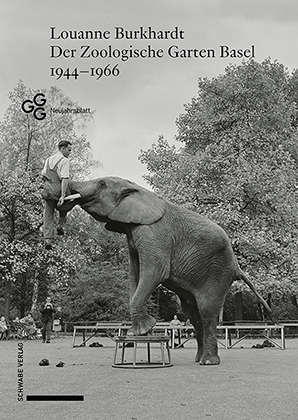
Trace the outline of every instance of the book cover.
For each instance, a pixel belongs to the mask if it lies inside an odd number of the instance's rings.
[[[0,12],[1,97],[0,102],[1,133],[0,252],[0,316],[5,316],[9,328],[16,318],[23,318],[33,311],[39,336],[32,340],[13,331],[10,339],[0,341],[1,412],[6,419],[47,417],[51,419],[87,418],[98,419],[206,418],[236,418],[232,408],[237,398],[244,409],[243,418],[283,418],[281,406],[287,413],[287,418],[294,418],[291,405],[296,400],[279,397],[282,391],[292,394],[286,378],[292,370],[288,362],[284,362],[285,369],[277,375],[273,372],[283,354],[276,349],[268,369],[255,363],[254,372],[262,375],[259,383],[254,383],[237,353],[236,359],[244,379],[237,376],[232,353],[225,352],[226,361],[216,373],[194,364],[196,343],[181,357],[174,351],[174,365],[168,369],[145,371],[113,369],[114,343],[108,336],[93,336],[95,321],[114,321],[119,316],[129,318],[128,298],[128,260],[126,243],[110,239],[118,233],[102,233],[101,224],[83,226],[83,219],[71,225],[63,239],[55,237],[54,250],[45,253],[42,231],[42,200],[37,179],[31,176],[41,172],[45,159],[56,152],[59,141],[71,141],[70,170],[76,180],[116,177],[128,180],[191,209],[200,209],[205,203],[217,222],[221,213],[211,210],[213,205],[219,206],[219,193],[212,193],[206,177],[206,195],[201,202],[185,189],[193,187],[193,158],[199,151],[192,141],[199,133],[204,143],[207,127],[227,122],[228,111],[219,105],[227,93],[222,77],[235,77],[235,103],[241,94],[235,68],[246,69],[249,62],[273,69],[264,86],[281,64],[281,73],[291,75],[297,67],[296,41],[298,8],[295,1],[269,0],[214,0],[171,0],[2,0]],[[49,294],[56,305],[51,343],[42,343],[40,310]],[[206,110],[195,107],[199,84],[207,96],[216,86],[217,104],[205,98]],[[87,325],[91,318],[90,330],[76,338],[78,344],[87,339],[85,346],[73,347],[73,325]],[[198,112],[202,121],[212,107],[217,110],[212,118],[206,117],[203,129],[193,125],[192,112]],[[77,264],[85,267],[80,276],[90,283],[82,286],[76,278]],[[244,401],[238,393],[245,380],[249,390]],[[109,299],[114,303],[112,315],[103,309]],[[259,402],[252,388],[263,383]],[[226,394],[221,380],[229,382],[226,386],[235,397]],[[114,292],[107,292],[114,278],[117,282]],[[120,297],[127,296],[127,306],[123,310]],[[252,86],[258,86],[251,73],[247,73]],[[99,348],[89,348],[89,343],[105,343]],[[233,126],[235,108],[228,117]],[[39,365],[43,359],[49,359],[49,365]],[[291,347],[293,361],[298,356]],[[298,380],[288,378],[293,387]],[[81,193],[74,187],[69,194]],[[187,153],[178,156],[181,147]],[[293,77],[293,91],[298,88]],[[275,381],[264,377],[274,375]],[[214,169],[210,161],[209,174]]]

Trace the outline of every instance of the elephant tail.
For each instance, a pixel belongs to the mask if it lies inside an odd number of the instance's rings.
[[[274,323],[278,323],[273,314],[272,310],[264,299],[260,294],[255,288],[255,287],[251,281],[245,273],[241,270],[240,269],[239,278],[240,278],[246,283],[255,295],[263,305],[267,311],[270,318]]]

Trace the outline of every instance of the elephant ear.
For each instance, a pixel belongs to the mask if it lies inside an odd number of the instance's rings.
[[[124,223],[132,223],[136,224],[149,225],[154,223],[163,217],[166,209],[166,204],[165,200],[154,193],[136,185],[137,187],[125,188],[121,191],[115,208],[108,214],[108,218],[111,220]]]

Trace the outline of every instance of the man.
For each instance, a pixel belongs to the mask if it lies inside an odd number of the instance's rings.
[[[47,296],[45,306],[40,311],[42,315],[41,318],[43,326],[42,329],[42,342],[45,343],[50,343],[53,319],[53,315],[56,311],[51,302],[51,298]]]
[[[177,346],[181,344],[181,336],[179,328],[177,329],[174,328],[177,327],[178,327],[182,325],[182,324],[178,318],[177,315],[174,315],[174,317],[170,323],[170,325],[172,328],[172,347],[173,347]],[[175,343],[175,339],[176,335],[178,338],[178,344]]]
[[[3,315],[0,320],[0,339],[4,339],[4,338],[8,339],[8,329],[5,318]]]
[[[47,249],[51,249],[51,242],[54,236],[54,214],[55,208],[63,205],[67,192],[69,177],[69,159],[68,159],[72,149],[72,144],[68,141],[64,140],[59,142],[58,147],[59,151],[55,154],[46,159],[44,167],[42,171],[42,175],[45,182],[42,194],[45,201],[44,210],[44,219],[43,232]],[[63,235],[64,231],[63,227],[66,220],[66,212],[59,212],[59,221],[57,229],[58,235]]]

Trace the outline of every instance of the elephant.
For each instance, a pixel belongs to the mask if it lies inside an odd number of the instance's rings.
[[[183,309],[188,316],[195,329],[197,342],[197,352],[195,360],[203,365],[216,365],[220,363],[216,333],[217,321],[226,296],[233,281],[242,279],[252,290],[270,314],[271,309],[255,288],[250,280],[240,268],[227,235],[219,225],[200,214],[177,205],[146,189],[131,181],[116,177],[105,177],[86,181],[69,181],[69,187],[72,194],[79,193],[81,197],[64,204],[59,210],[66,213],[77,204],[97,220],[105,223],[106,229],[125,234],[127,238],[130,260],[130,310],[132,326],[127,334],[135,336],[145,335],[152,330],[156,321],[146,310],[146,304],[153,291],[161,284],[178,295]]]

